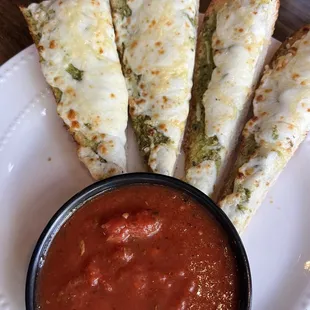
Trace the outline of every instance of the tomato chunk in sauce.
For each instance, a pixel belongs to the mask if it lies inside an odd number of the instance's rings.
[[[87,203],[74,214],[58,232],[51,245],[38,279],[38,294],[37,299],[41,310],[137,310],[183,310],[187,309],[230,310],[238,310],[238,283],[236,261],[225,233],[215,220],[196,202],[179,192],[165,187],[152,185],[134,185],[109,192]]]

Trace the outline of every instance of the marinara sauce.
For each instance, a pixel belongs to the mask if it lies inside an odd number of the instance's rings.
[[[229,245],[227,235],[214,219],[199,204],[180,192],[166,187],[147,185],[134,185],[109,192],[87,203],[73,215],[59,231],[52,243],[39,276],[38,299],[41,310],[159,310],[203,309],[208,310],[238,310],[238,281],[236,260]]]

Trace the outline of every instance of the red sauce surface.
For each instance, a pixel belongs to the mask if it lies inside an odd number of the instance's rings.
[[[238,308],[238,283],[236,262],[224,231],[201,206],[181,193],[165,187],[146,185],[136,185],[109,192],[93,200],[77,211],[60,230],[53,241],[39,277],[39,288],[38,299],[41,310],[150,310],[183,310],[187,309],[234,310]]]

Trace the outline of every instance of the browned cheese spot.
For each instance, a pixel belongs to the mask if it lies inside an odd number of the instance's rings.
[[[160,124],[159,127],[160,130],[167,132],[167,128],[165,124]]]
[[[160,70],[152,70],[151,73],[153,75],[158,75],[160,72]]]
[[[288,63],[288,60],[287,59],[284,59],[280,60],[277,64],[277,66],[276,71],[280,71],[285,68]]]
[[[242,179],[244,176],[245,175],[241,172],[238,172],[237,177],[238,179]]]
[[[138,45],[138,42],[136,40],[132,42],[130,47],[133,49],[134,48]]]
[[[56,43],[55,40],[51,40],[49,46],[50,49],[54,49],[56,47]]]
[[[295,80],[299,78],[301,76],[299,74],[295,73],[293,74],[292,75],[292,79]]]
[[[258,95],[256,98],[257,101],[260,102],[264,101],[265,99],[263,95]]]
[[[100,152],[103,154],[107,154],[108,151],[105,145],[101,145],[100,148]]]
[[[165,96],[163,96],[163,102],[166,103],[168,102],[168,98]]]
[[[39,53],[40,53],[44,51],[44,47],[41,45],[39,45],[38,48]]]
[[[297,52],[297,48],[295,47],[291,47],[290,50],[290,54],[291,52],[293,56],[294,55],[295,56]]]
[[[73,88],[69,87],[68,87],[65,92],[70,95],[74,96],[75,98],[76,94]]]
[[[140,99],[136,99],[134,100],[137,105],[143,104],[147,101],[145,99],[141,98]]]
[[[73,120],[71,125],[73,129],[77,129],[80,128],[80,125],[78,121],[74,120],[74,122]]]
[[[135,111],[135,107],[134,106],[130,106],[129,109],[130,114],[133,115]]]
[[[76,117],[76,112],[72,109],[70,109],[67,115],[69,120],[71,120],[71,121],[75,119]]]
[[[108,172],[110,174],[115,174],[116,173],[116,169],[114,168],[110,168]]]
[[[156,25],[156,21],[153,19],[150,24],[149,27],[150,28],[154,27]]]

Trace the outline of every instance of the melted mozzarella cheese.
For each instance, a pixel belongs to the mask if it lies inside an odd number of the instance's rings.
[[[199,184],[199,188],[208,195],[212,194],[218,181],[221,176],[239,133],[241,124],[248,110],[251,96],[261,70],[266,51],[271,38],[275,16],[277,9],[277,0],[262,1],[258,0],[240,0],[236,1],[227,1],[216,13],[216,25],[212,40],[213,59],[215,67],[209,85],[203,96],[202,102],[205,112],[205,137],[216,137],[222,147],[219,152],[220,160],[216,177],[214,173],[215,161],[211,164],[198,167],[191,167],[187,174],[187,180],[191,185]],[[202,55],[203,58],[209,55]]]
[[[215,162],[211,160],[206,160],[201,163],[188,169],[186,175],[186,181],[200,190],[205,193],[211,193],[213,190],[213,184],[215,184],[217,175],[217,168]],[[207,182],[205,181],[208,180]]]
[[[227,148],[234,133],[238,114],[242,111],[256,81],[257,73],[257,65],[264,48],[269,43],[271,36],[270,21],[274,16],[276,1],[270,1],[266,2],[258,1],[241,0],[239,1],[231,1],[222,7],[217,13],[217,18],[215,31],[212,40],[212,48],[214,52],[214,63],[216,67],[214,71],[208,88],[203,97],[203,103],[205,110],[206,136],[217,136],[222,146]]]
[[[127,18],[118,13],[114,13],[114,21],[118,38],[118,46],[121,51],[124,46],[123,62],[135,75],[139,77],[139,81],[127,77],[127,82],[130,98],[130,108],[132,118],[143,115],[151,117],[149,124],[170,139],[169,143],[157,145],[151,145],[148,163],[153,171],[169,175],[173,174],[176,159],[179,152],[189,108],[189,103],[192,84],[192,76],[194,64],[196,32],[196,24],[198,9],[198,0],[192,0],[177,1],[171,0],[131,0],[126,2],[131,11],[131,15]],[[120,0],[111,0],[112,8],[118,4]]]
[[[37,29],[41,36],[39,43],[40,54],[43,59],[41,63],[44,76],[51,86],[61,91],[61,100],[57,106],[57,111],[76,139],[82,146],[79,150],[79,156],[96,179],[100,179],[106,176],[124,171],[126,167],[125,145],[126,141],[125,131],[127,124],[128,95],[125,80],[122,73],[115,42],[115,38],[109,2],[108,0],[66,0],[58,1],[46,1],[40,4],[32,4],[28,8],[37,25]],[[83,77],[75,78],[69,71],[70,66],[74,66]],[[106,167],[111,167],[108,174]]]
[[[235,181],[233,193],[224,198],[220,205],[235,225],[239,232],[243,231],[251,217],[253,216],[269,189],[303,140],[310,128],[310,30],[302,39],[295,42],[285,56],[280,56],[274,64],[272,69],[267,68],[254,100],[254,118],[248,122],[244,131],[244,137],[254,136],[257,147],[254,155],[240,167],[238,176]],[[244,187],[251,192],[248,201],[243,201],[237,190]]]

